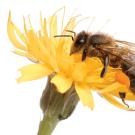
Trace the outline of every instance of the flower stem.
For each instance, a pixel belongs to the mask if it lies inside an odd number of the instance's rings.
[[[45,116],[41,122],[40,123],[38,134],[39,135],[51,135],[51,134],[59,121],[57,117],[55,117]]]

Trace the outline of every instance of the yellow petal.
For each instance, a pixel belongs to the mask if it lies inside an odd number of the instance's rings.
[[[100,76],[94,75],[96,76],[87,76],[85,79],[87,83],[103,83],[103,78],[98,77]]]
[[[73,30],[76,25],[76,18],[78,17],[71,17],[67,24],[64,28],[62,33],[63,35],[65,31],[68,30]]]
[[[28,42],[29,40],[28,49],[30,54],[31,54],[36,58],[42,61],[46,62],[47,59],[48,61],[48,54],[46,49],[43,44],[42,44],[37,36],[33,30],[29,30],[26,34],[27,34]]]
[[[27,57],[28,55],[29,54],[23,51],[18,50],[14,50],[13,53],[14,53],[21,56]]]
[[[119,91],[123,90],[123,92],[126,88],[126,86],[120,84],[120,83],[117,82],[109,85],[106,85],[108,86],[98,92],[103,93],[115,91],[119,90]]]
[[[94,107],[94,100],[91,92],[88,86],[87,85],[75,84],[75,88],[78,95],[83,104],[91,108],[92,110]]]
[[[101,68],[102,70],[103,66],[103,65],[100,59],[95,57],[92,58],[88,57],[87,57],[85,61],[86,64],[87,62],[87,66],[88,65],[90,69],[95,69],[93,70],[100,69]]]
[[[127,110],[130,111],[134,109],[129,108],[126,106],[117,101],[111,94],[102,94],[103,97],[112,104],[121,109]]]
[[[40,21],[41,29],[41,33],[43,33],[45,39],[49,39],[48,38],[47,25],[46,18],[42,19],[42,14],[40,12]]]
[[[74,68],[72,72],[72,76],[74,80],[78,82],[82,82],[86,76],[89,70],[87,67],[86,63],[82,62],[78,62],[80,63],[75,63],[74,66]]]
[[[56,16],[51,16],[50,19],[50,37],[52,37],[56,35],[57,35],[57,16],[55,15]]]
[[[33,62],[35,63],[40,62],[35,58],[33,57],[28,53],[17,50],[15,50],[12,52],[18,55],[23,56],[27,58]]]
[[[18,36],[20,36],[20,39],[23,40],[24,40],[24,37],[22,33],[21,35],[21,33],[17,27],[12,23],[11,18],[11,11],[9,14],[8,23],[7,30],[8,36],[11,41],[16,48],[23,50],[27,50],[28,49],[24,46],[26,45],[24,45],[18,41],[17,36],[16,38],[16,34],[17,32]]]
[[[68,78],[67,78],[61,74],[58,74],[56,75],[52,78],[51,83],[55,84],[55,85],[60,93],[64,93],[70,88],[72,84],[72,80]]]
[[[52,71],[48,66],[44,64],[45,65],[39,64],[31,64],[27,65],[23,67],[19,70],[21,73],[21,78],[20,76],[17,80],[17,82],[22,82],[34,80],[44,77],[52,73]]]
[[[46,38],[48,39],[48,37],[47,26],[47,22],[45,17],[43,23],[43,31]]]
[[[73,66],[74,68],[73,59],[69,57],[69,56],[65,54],[65,57],[63,54],[63,57],[59,58],[61,57],[57,57],[57,61],[60,71],[66,75],[66,76],[71,77]]]

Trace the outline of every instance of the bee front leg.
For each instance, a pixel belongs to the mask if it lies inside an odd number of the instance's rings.
[[[83,51],[82,56],[82,60],[83,62],[86,58],[88,50],[86,47]]]
[[[106,55],[103,60],[104,67],[103,68],[101,72],[100,77],[103,78],[104,77],[106,72],[107,72],[107,68],[109,64],[109,57],[110,56]]]

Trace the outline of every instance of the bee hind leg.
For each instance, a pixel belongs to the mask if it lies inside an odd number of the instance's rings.
[[[126,93],[124,92],[119,92],[119,95],[123,103],[129,108],[129,106],[125,101]]]
[[[106,55],[103,60],[104,67],[103,68],[101,72],[100,76],[102,79],[105,75],[107,71],[107,68],[109,64],[109,57],[110,56]]]

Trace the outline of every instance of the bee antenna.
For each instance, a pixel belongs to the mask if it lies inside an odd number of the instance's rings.
[[[76,32],[75,32],[71,30],[67,30],[65,31],[70,32],[74,34],[74,38],[76,36]]]
[[[71,37],[72,39],[73,42],[74,40],[74,39],[72,35],[56,35],[53,37]]]

